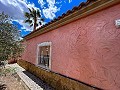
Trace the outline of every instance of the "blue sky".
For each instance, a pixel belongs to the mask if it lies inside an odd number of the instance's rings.
[[[33,30],[31,26],[30,28],[29,25],[25,23],[24,22],[25,18],[24,16],[24,12],[28,12],[28,9],[26,8],[30,8],[34,7],[35,9],[39,9],[41,12],[42,18],[46,19],[45,20],[44,24],[48,22],[49,22],[55,18],[58,18],[56,17],[60,16],[68,10],[71,10],[74,6],[78,6],[81,2],[85,2],[87,0],[0,0],[0,12],[4,12],[3,11],[7,14],[12,17],[13,23],[13,24],[17,25],[20,31],[21,31],[21,35],[22,37],[26,35],[32,31]]]

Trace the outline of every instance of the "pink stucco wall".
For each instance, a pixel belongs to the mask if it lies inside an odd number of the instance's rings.
[[[54,30],[31,39],[25,42],[26,44],[26,48],[25,52],[23,56],[23,59],[33,63],[35,64],[36,63],[37,51],[37,44],[48,41],[52,41],[52,68],[51,70],[65,75],[79,80],[89,84],[91,84],[104,89],[111,90],[120,90],[120,28],[118,29],[115,27],[114,22],[115,20],[120,18],[120,4],[114,6],[86,17],[61,27]]]

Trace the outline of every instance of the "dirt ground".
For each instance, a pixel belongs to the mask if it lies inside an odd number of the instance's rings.
[[[23,84],[20,80],[17,75],[13,70],[14,69],[10,69],[9,68],[2,70],[0,68],[0,90],[26,90],[25,86]]]

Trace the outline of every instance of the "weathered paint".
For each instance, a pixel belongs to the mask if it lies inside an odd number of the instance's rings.
[[[118,30],[115,26],[114,22],[115,20],[120,18],[120,4],[114,6],[98,12],[86,17],[68,24],[56,29],[36,37],[29,40],[25,42],[26,46],[26,49],[23,55],[23,59],[35,64],[36,64],[37,50],[37,45],[43,42],[47,42],[48,41],[52,42],[52,66],[51,70],[73,78],[77,79],[86,83],[91,84],[104,89],[111,90],[120,90],[120,27]]]

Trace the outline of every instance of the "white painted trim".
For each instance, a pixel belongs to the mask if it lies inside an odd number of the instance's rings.
[[[37,45],[37,52],[36,56],[37,54],[36,59],[36,66],[38,66],[42,67],[46,69],[50,69],[51,71],[51,53],[52,47],[51,49],[52,43],[53,42],[44,42]],[[38,65],[38,60],[39,48],[41,46],[50,46],[50,50],[49,63],[49,68],[44,67],[40,65]]]
[[[45,42],[38,44],[38,46],[50,46],[51,44],[51,42]]]

